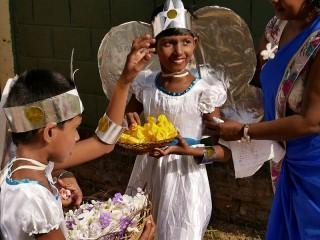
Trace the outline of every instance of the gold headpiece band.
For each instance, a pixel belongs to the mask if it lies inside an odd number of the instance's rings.
[[[59,123],[70,119],[82,113],[84,109],[80,98],[78,93],[76,89],[74,89],[69,91],[50,98],[35,102],[27,104],[23,106],[19,106],[4,108],[3,109],[9,124],[11,131],[18,133],[25,132],[44,127],[48,123],[52,122]]]

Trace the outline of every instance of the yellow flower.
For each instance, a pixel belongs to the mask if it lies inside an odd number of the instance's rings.
[[[164,114],[160,114],[157,119],[153,116],[149,116],[146,123],[143,126],[139,125],[135,125],[129,130],[122,134],[120,138],[120,142],[125,143],[133,144],[138,143],[145,143],[164,140],[168,139],[173,138],[177,135],[177,131],[174,126],[167,118]]]

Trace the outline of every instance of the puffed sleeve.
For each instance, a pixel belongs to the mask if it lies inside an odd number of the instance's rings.
[[[60,225],[64,222],[62,207],[60,201],[54,196],[44,187],[40,185],[34,184],[30,184],[29,188],[21,188],[21,191],[16,195],[15,204],[20,207],[16,213],[17,217],[16,218],[21,227],[23,231],[30,235],[46,233],[50,232],[52,230],[58,229]]]
[[[216,82],[213,86],[213,84],[210,85],[206,83],[205,82],[203,90],[201,93],[199,103],[199,109],[201,113],[206,114],[210,113],[214,111],[216,107],[221,107],[225,102],[227,98],[227,94],[224,86],[222,82]]]
[[[144,70],[139,73],[135,79],[132,85],[132,89],[133,93],[138,101],[142,103],[143,101],[143,90],[150,86],[150,76],[155,74],[150,70]]]

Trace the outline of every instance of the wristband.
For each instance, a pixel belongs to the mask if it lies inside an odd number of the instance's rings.
[[[98,126],[95,132],[97,137],[103,142],[107,144],[115,144],[118,140],[120,136],[125,129],[126,128],[113,122],[107,115],[108,114],[104,114],[103,117],[101,117],[99,121]]]
[[[74,177],[74,174],[71,172],[66,170],[62,170],[58,176],[57,177],[53,177],[53,184],[56,184],[58,180],[59,179]]]
[[[57,179],[61,179],[66,178],[74,177],[74,174],[72,172],[65,170],[64,170],[58,175]]]
[[[203,152],[203,156],[199,157],[195,157],[195,161],[196,160],[198,164],[210,164],[214,162],[215,162],[216,158],[217,158],[216,153],[215,151],[214,146],[208,146],[204,148]]]
[[[243,127],[243,135],[241,139],[241,142],[245,142],[250,143],[251,139],[250,135],[248,134],[249,128],[249,124],[245,124]]]

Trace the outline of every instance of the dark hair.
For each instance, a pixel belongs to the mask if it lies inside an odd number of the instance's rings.
[[[156,42],[160,41],[158,40],[164,37],[176,35],[190,35],[193,37],[196,35],[191,31],[187,29],[181,28],[170,28],[163,31],[156,36]],[[157,15],[157,14],[163,11],[164,5],[165,4],[162,4],[155,8],[152,14],[151,20],[152,22]],[[193,12],[190,8],[185,7],[185,8],[194,18]]]
[[[30,103],[38,101],[58,95],[73,89],[75,88],[74,82],[66,78],[62,75],[58,73],[47,70],[34,70],[26,71],[21,74],[16,82],[11,89],[4,107],[8,107],[21,106]],[[38,130],[31,130],[31,131],[20,133],[12,133],[12,137],[13,141],[16,145],[20,143],[26,143],[31,141],[34,137],[37,134]]]

